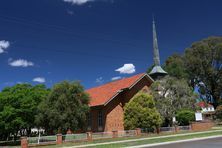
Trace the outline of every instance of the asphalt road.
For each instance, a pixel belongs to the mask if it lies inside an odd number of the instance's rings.
[[[209,139],[194,141],[190,142],[186,142],[180,143],[170,144],[158,146],[154,146],[151,148],[222,148],[222,137],[218,138]]]

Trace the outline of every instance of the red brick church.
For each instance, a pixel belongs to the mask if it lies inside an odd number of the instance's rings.
[[[153,80],[150,76],[145,73],[135,75],[131,77],[111,82],[94,88],[92,88],[86,91],[90,96],[91,100],[90,101],[90,114],[88,118],[88,130],[95,132],[102,131],[124,130],[123,112],[125,104],[137,93],[140,91],[144,91],[148,93],[150,85],[152,84]]]
[[[90,96],[91,100],[90,101],[90,114],[88,118],[88,130],[95,132],[102,131],[124,130],[124,107],[127,102],[136,94],[141,91],[149,92],[149,88],[153,81],[153,79],[159,79],[168,74],[164,71],[160,65],[159,49],[158,48],[156,29],[154,19],[153,21],[153,49],[154,57],[153,55],[154,62],[154,66],[149,74],[144,73],[132,76],[133,77],[126,78],[116,81],[108,83],[98,87],[92,88],[86,91]]]

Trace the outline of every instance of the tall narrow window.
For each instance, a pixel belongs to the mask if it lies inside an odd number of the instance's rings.
[[[102,119],[102,111],[99,111],[98,114],[98,126],[101,127],[102,127],[103,122]]]
[[[91,128],[92,124],[92,114],[90,113],[88,113],[87,118],[87,124],[88,128]]]

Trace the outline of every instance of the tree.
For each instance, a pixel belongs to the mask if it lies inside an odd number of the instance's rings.
[[[12,87],[8,87],[4,88],[0,94],[0,139],[5,140],[11,137],[9,135],[13,135],[16,140],[16,138],[19,131],[21,135],[21,136],[26,135],[30,135],[31,131],[31,128],[35,127],[34,118],[34,116],[38,113],[37,111],[37,107],[39,103],[47,97],[49,90],[43,85],[39,85],[33,86],[29,84],[18,84]]]
[[[155,81],[151,86],[151,93],[153,96],[156,103],[156,107],[160,113],[161,115],[165,120],[165,124],[168,125],[172,125],[172,118],[176,115],[176,111],[186,108],[188,109],[195,110],[195,108],[196,96],[193,92],[191,86],[190,88],[186,80],[182,79],[178,79],[173,77],[166,76],[166,77],[160,80]]]
[[[180,126],[181,125],[182,126],[189,125],[191,121],[195,121],[195,112],[192,110],[183,109],[179,111],[176,113],[176,118]]]
[[[152,65],[148,68],[146,72],[147,72],[148,75],[152,70],[155,65],[154,64]]]
[[[184,65],[184,60],[183,56],[177,54],[173,54],[173,55],[167,58],[163,67],[168,73],[170,76],[175,77],[179,79],[183,79],[182,78],[186,79],[188,78],[188,74],[186,70],[185,63]]]
[[[162,122],[161,117],[155,106],[155,104],[152,96],[144,93],[141,93],[141,92],[136,95],[125,105],[124,110],[124,123],[125,129],[145,128],[154,128],[152,129],[159,127],[161,123]]]
[[[164,69],[168,72],[169,75],[178,78],[184,78],[188,80],[193,88],[198,87],[200,88],[199,91],[201,98],[204,98],[204,100],[214,104],[214,107],[216,107],[222,103],[222,47],[222,37],[210,37],[194,43],[189,48],[185,49],[185,53],[181,55],[173,55],[169,57],[166,61],[164,65]]]
[[[89,105],[88,107],[89,100],[89,96],[85,93],[83,88],[80,84],[79,82],[72,82],[64,81],[62,82],[57,84],[53,86],[52,90],[47,99],[43,101],[39,107],[39,111],[40,113],[36,117],[36,121],[38,125],[45,128],[46,132],[51,134],[56,132],[56,130],[60,130],[58,131],[64,133],[69,129],[73,131],[77,130],[82,129],[85,127],[86,123],[86,116],[89,110]]]
[[[213,98],[215,102],[214,103],[215,108],[221,101],[222,89],[222,37],[211,37],[195,43],[193,43],[191,47],[186,49],[184,57],[185,61],[185,66],[189,75],[189,79],[197,83],[202,82],[206,87],[206,93],[212,95]],[[195,85],[195,83],[192,84]]]
[[[218,105],[220,106],[217,106],[215,114],[216,118],[218,121],[222,121],[222,105]]]

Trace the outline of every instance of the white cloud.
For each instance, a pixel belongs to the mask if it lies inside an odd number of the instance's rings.
[[[110,79],[113,81],[118,80],[122,78],[119,76],[117,76]]]
[[[9,41],[1,40],[0,43],[0,54],[4,52],[5,52],[5,51],[10,45]]]
[[[33,82],[44,83],[46,82],[45,78],[41,77],[37,77],[33,79]]]
[[[63,0],[64,2],[68,2],[73,4],[80,5],[84,4],[90,1],[95,1],[93,0]]]
[[[123,66],[115,70],[116,71],[120,72],[122,74],[131,74],[135,72],[136,70],[134,65],[132,64],[124,64]]]
[[[103,77],[100,77],[96,79],[96,83],[102,84],[104,82]]]
[[[23,67],[34,66],[34,63],[33,62],[22,59],[15,60],[9,59],[8,65],[9,63],[10,66],[17,67]]]

